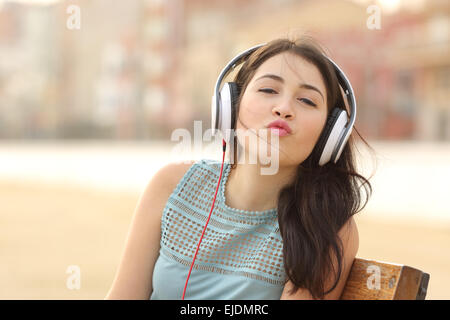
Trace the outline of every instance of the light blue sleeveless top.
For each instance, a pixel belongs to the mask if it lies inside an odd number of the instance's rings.
[[[223,172],[213,211],[198,252],[186,289],[185,300],[193,299],[200,300],[265,300],[280,299],[285,283],[285,275],[282,252],[283,244],[280,235],[276,208],[265,211],[246,211],[229,207],[225,202],[225,188],[231,165],[229,162],[224,162]],[[194,163],[185,174],[170,196],[164,209],[161,221],[161,235],[159,256],[154,267],[152,280],[153,290],[150,299],[176,300],[181,299],[188,274],[197,246],[210,212],[220,174],[221,162],[204,158]]]

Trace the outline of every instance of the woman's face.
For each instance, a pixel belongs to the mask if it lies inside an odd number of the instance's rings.
[[[258,144],[263,144],[267,141],[273,145],[268,145],[265,153],[269,158],[279,153],[279,166],[296,166],[305,160],[311,153],[318,139],[327,119],[327,97],[325,85],[318,68],[299,56],[288,52],[284,52],[270,58],[260,66],[246,88],[241,100],[239,112],[239,118],[236,125],[238,141],[241,146],[245,146],[245,153],[257,153],[259,149],[257,145],[248,142],[258,140]],[[290,126],[291,133],[284,136],[278,136],[278,147],[275,139],[271,140],[271,135],[276,133],[267,127],[273,120],[283,120]],[[245,132],[245,136],[251,136],[243,124],[252,132],[258,133],[260,139],[246,139],[240,132]],[[274,153],[275,148],[280,151]]]

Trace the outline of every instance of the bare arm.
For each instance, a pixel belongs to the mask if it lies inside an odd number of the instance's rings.
[[[152,278],[154,265],[159,255],[160,246],[161,218],[163,210],[171,193],[176,186],[179,180],[190,165],[182,164],[168,164],[157,171],[150,181],[140,198],[134,213],[119,266],[112,285],[105,299],[149,299],[152,292]]]

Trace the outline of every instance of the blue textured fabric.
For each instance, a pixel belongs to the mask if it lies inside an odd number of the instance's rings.
[[[282,254],[282,239],[280,235],[276,208],[265,211],[247,211],[229,207],[226,203],[225,194],[226,184],[231,165],[227,160],[224,164],[223,173],[213,210],[191,273],[185,295],[185,300],[193,299],[236,300],[246,299],[265,300],[280,299],[284,287],[285,275]],[[152,280],[153,290],[150,299],[181,299],[186,280],[197,246],[210,211],[220,174],[221,162],[216,160],[204,159],[194,163],[185,174],[170,196],[164,209],[161,221],[161,236],[159,256],[155,264]]]

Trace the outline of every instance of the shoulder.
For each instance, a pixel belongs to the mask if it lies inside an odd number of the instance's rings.
[[[221,162],[211,159],[203,159],[199,160],[187,160],[183,162],[175,162],[169,163],[158,169],[156,173],[153,176],[150,183],[153,184],[158,185],[160,189],[164,190],[165,195],[169,196],[171,192],[175,189],[183,177],[187,174],[189,170],[193,170],[193,172],[197,172],[197,174],[201,174],[198,169],[201,168],[205,169],[209,173],[205,173],[208,177],[210,172],[216,172],[220,170]]]
[[[179,182],[191,167],[192,167],[200,161],[191,160],[181,162],[177,162],[169,163],[165,165],[158,170],[157,171],[152,178],[152,181],[158,183],[162,187],[163,187],[166,192],[172,192]]]
[[[185,175],[189,168],[195,164],[195,161],[186,161],[184,162],[168,163],[157,169],[150,179],[142,193],[138,202],[138,212],[155,212],[155,219],[160,219],[163,209],[171,194],[176,187],[181,178]]]
[[[165,176],[173,183],[175,182],[175,185],[187,172],[191,167],[196,169],[201,168],[209,170],[207,171],[212,171],[217,172],[221,167],[222,162],[214,159],[201,159],[199,160],[187,160],[183,162],[178,162],[170,163],[166,165],[160,169],[160,175]]]

